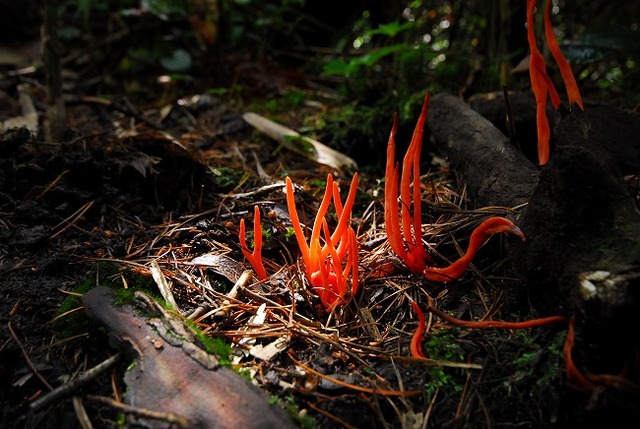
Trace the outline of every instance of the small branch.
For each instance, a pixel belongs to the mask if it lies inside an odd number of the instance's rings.
[[[123,354],[120,352],[112,356],[96,366],[88,370],[76,378],[67,383],[62,385],[30,404],[31,411],[36,412],[45,408],[51,404],[69,396],[76,391],[94,379],[99,375],[113,367],[118,361]]]
[[[31,370],[37,377],[49,390],[53,390],[53,388],[41,374],[40,374],[31,361],[29,356],[16,334],[12,327],[11,322],[8,322],[7,325],[10,334],[20,349],[27,365]]]
[[[163,412],[142,408],[134,407],[104,396],[88,395],[85,397],[91,401],[100,403],[114,408],[126,414],[131,414],[143,418],[166,421],[172,425],[176,425],[180,428],[188,429],[193,427],[187,418],[172,412]]]

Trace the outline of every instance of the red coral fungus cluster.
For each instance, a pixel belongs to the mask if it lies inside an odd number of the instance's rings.
[[[385,184],[385,226],[389,243],[393,251],[413,273],[422,275],[429,280],[437,282],[446,282],[457,279],[465,272],[477,251],[491,235],[504,232],[513,234],[524,240],[524,235],[520,229],[508,219],[500,217],[493,217],[486,220],[473,231],[466,253],[460,258],[449,266],[441,268],[426,266],[432,260],[425,250],[422,235],[421,191],[420,182],[420,156],[426,119],[429,105],[429,93],[427,92],[424,99],[423,107],[402,165],[402,176],[398,185],[399,165],[395,161],[395,136],[397,129],[397,117],[395,118],[388,142]],[[400,197],[398,202],[398,186],[400,186]]]
[[[295,203],[293,185],[290,178],[286,178],[286,200],[293,228],[301,253],[307,278],[312,288],[316,292],[324,306],[329,311],[348,302],[358,289],[358,244],[355,233],[350,225],[351,213],[356,193],[358,181],[358,173],[353,177],[345,204],[342,204],[338,185],[330,174],[327,177],[326,190],[315,218],[309,243],[307,242],[299,220]],[[330,233],[325,216],[332,200],[339,220],[334,232]]]
[[[242,253],[249,262],[260,280],[263,280],[267,278],[267,274],[263,264],[261,253],[262,249],[262,233],[260,219],[260,211],[258,206],[254,206],[254,248],[253,252],[248,251],[245,233],[245,224],[244,219],[240,219],[239,238]]]

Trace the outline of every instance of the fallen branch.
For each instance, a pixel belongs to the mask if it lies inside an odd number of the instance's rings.
[[[445,156],[461,182],[467,187],[470,197],[478,207],[492,206],[519,207],[528,201],[538,181],[538,170],[492,123],[473,110],[460,98],[447,94],[440,94],[432,96],[428,121],[436,146]]]
[[[101,363],[79,375],[78,377],[56,388],[50,392],[31,403],[29,407],[32,412],[38,412],[60,400],[70,396],[78,390],[94,379],[99,375],[110,369],[118,362],[122,355],[122,353],[118,352]]]

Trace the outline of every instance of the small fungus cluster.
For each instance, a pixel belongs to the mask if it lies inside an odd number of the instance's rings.
[[[473,231],[466,253],[448,267],[429,267],[432,260],[426,249],[422,235],[421,191],[420,180],[420,156],[429,102],[429,92],[425,96],[423,106],[411,141],[402,163],[402,175],[399,180],[400,166],[395,161],[395,136],[397,129],[397,116],[395,117],[387,148],[384,212],[387,239],[392,250],[412,273],[421,275],[428,280],[436,282],[447,282],[460,278],[468,268],[476,252],[491,235],[504,232],[511,233],[524,240],[523,232],[508,219],[501,217],[488,218]],[[306,276],[311,288],[318,295],[327,312],[346,304],[358,292],[358,241],[350,222],[358,184],[358,173],[352,179],[347,197],[343,205],[338,185],[331,174],[327,175],[325,192],[315,217],[308,243],[301,224],[295,202],[293,184],[290,178],[286,177],[286,201],[292,225],[301,254]],[[240,245],[245,258],[249,261],[261,281],[267,277],[261,258],[262,238],[259,209],[256,205],[254,212],[254,248],[252,252],[248,249],[245,236],[246,231],[243,219],[240,224]],[[327,215],[332,202],[338,221],[334,231],[330,233]]]
[[[286,197],[288,209],[294,231],[301,253],[305,269],[306,276],[310,283],[312,289],[319,297],[322,303],[329,312],[337,306],[346,304],[352,296],[356,295],[358,288],[358,244],[354,229],[350,226],[351,212],[355,199],[358,182],[357,172],[353,177],[345,204],[342,205],[339,189],[330,173],[327,177],[325,193],[315,218],[308,245],[299,220],[295,203],[293,185],[289,177],[286,178]],[[326,216],[332,199],[338,219],[338,223],[333,233],[329,232]]]

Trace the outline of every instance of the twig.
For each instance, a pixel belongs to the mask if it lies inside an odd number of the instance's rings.
[[[82,429],[93,429],[93,426],[84,406],[82,402],[82,398],[78,396],[74,396],[72,400],[75,412]]]
[[[327,411],[312,403],[308,402],[307,404],[310,408],[323,415],[329,419],[337,423],[346,429],[356,429],[357,427],[349,424],[345,421]]]
[[[157,261],[153,259],[149,268],[151,274],[154,281],[155,281],[162,296],[169,305],[174,309],[180,313],[180,309],[177,304],[174,297],[170,286]]]
[[[69,173],[71,171],[69,170],[65,170],[57,176],[55,180],[48,185],[42,192],[35,197],[35,201],[41,198],[49,191],[58,184],[65,174]]]
[[[521,322],[511,322],[490,320],[478,321],[470,321],[458,319],[434,307],[429,305],[426,309],[448,322],[454,325],[459,326],[476,329],[494,328],[509,329],[522,329],[538,327],[556,323],[565,323],[569,320],[563,316],[551,316],[543,318],[533,319]]]
[[[27,365],[31,370],[38,378],[49,390],[53,390],[53,388],[39,372],[35,367],[31,361],[25,349],[16,334],[12,327],[10,320],[7,324],[8,329],[12,337],[17,344],[21,351]]]
[[[344,387],[357,391],[372,394],[376,394],[388,396],[408,396],[417,395],[423,393],[423,389],[409,390],[395,390],[379,388],[373,388],[365,387],[346,382],[326,375],[319,372],[306,365],[294,358],[292,353],[290,351],[288,355],[295,365],[299,366],[305,371],[330,382],[338,385]]]
[[[215,314],[216,317],[223,317],[227,315],[230,308],[231,300],[236,300],[240,288],[246,288],[247,283],[251,280],[252,274],[251,270],[245,270],[229,292],[228,291],[227,298],[221,304],[220,308]]]
[[[60,62],[60,46],[58,34],[58,25],[59,1],[47,1],[44,6],[44,20],[41,31],[42,37],[42,59],[45,72],[47,91],[48,104],[45,125],[45,136],[47,143],[56,143],[62,140],[66,129],[66,114],[65,105],[62,96],[62,74]]]
[[[58,387],[30,404],[31,411],[36,412],[55,402],[60,400],[70,395],[97,377],[97,376],[113,367],[121,357],[122,353],[120,352],[112,356],[101,363],[85,372],[69,382]]]
[[[104,396],[88,395],[85,397],[91,401],[100,403],[114,408],[126,414],[131,414],[143,418],[166,421],[171,424],[174,424],[181,428],[188,429],[193,428],[193,426],[186,417],[172,412],[163,412],[142,408],[134,407]]]
[[[505,121],[507,129],[510,142],[519,150],[521,150],[519,142],[516,133],[515,122],[512,111],[512,107],[510,98],[508,90],[506,84],[503,88],[503,93],[505,101],[505,110],[506,108],[505,117]]]
[[[57,225],[50,229],[54,230],[62,225],[66,222],[68,223],[62,229],[51,236],[50,239],[54,239],[60,235],[75,224],[75,222],[83,216],[92,206],[95,202],[95,199],[84,204],[83,206],[70,216],[65,219]]]

